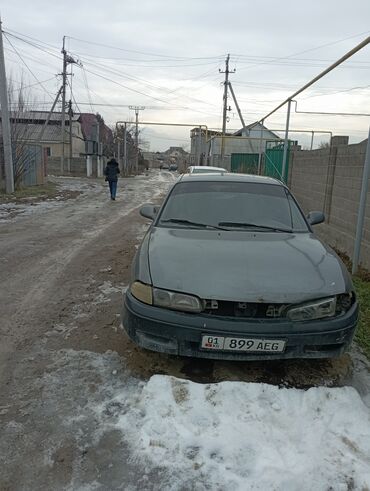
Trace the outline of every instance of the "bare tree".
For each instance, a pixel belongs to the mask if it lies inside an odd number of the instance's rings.
[[[30,92],[26,88],[22,77],[19,88],[15,88],[13,80],[11,78],[8,84],[8,97],[10,110],[11,134],[13,153],[14,183],[16,189],[20,187],[23,178],[29,169],[30,163],[32,160],[32,156],[36,151],[36,147],[30,147],[30,141],[32,138],[32,121],[30,118],[30,111],[35,103],[31,98]],[[41,152],[41,146],[37,150]]]
[[[319,149],[325,149],[330,148],[330,144],[329,142],[321,141],[318,146]]]
[[[126,139],[127,164],[127,168],[125,168],[125,173],[128,175],[133,174],[135,167],[136,151],[134,135],[135,133],[135,125],[126,125],[126,136],[125,133],[125,125],[119,125],[113,129],[114,140],[117,148],[118,148],[118,144],[121,144],[121,156],[122,154],[122,142]],[[139,163],[140,161],[140,153],[139,155]]]

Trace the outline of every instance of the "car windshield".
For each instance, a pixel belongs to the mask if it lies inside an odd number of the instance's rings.
[[[221,226],[225,230],[237,230],[280,231],[308,232],[308,228],[301,212],[290,194],[283,186],[267,184],[244,182],[216,182],[199,181],[195,182],[182,182],[175,185],[162,211],[157,225],[169,227],[192,227],[191,222],[204,224],[213,227]]]

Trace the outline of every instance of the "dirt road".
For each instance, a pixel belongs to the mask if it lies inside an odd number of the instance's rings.
[[[120,327],[120,314],[122,294],[129,282],[131,262],[137,246],[147,227],[147,222],[138,215],[137,209],[142,203],[160,199],[174,178],[169,172],[153,172],[149,175],[120,181],[117,202],[108,201],[107,190],[101,181],[59,178],[58,185],[79,194],[76,198],[65,201],[55,201],[0,213],[0,264],[2,281],[0,287],[1,344],[0,349],[0,422],[1,426],[0,457],[3,463],[0,470],[0,490],[66,490],[159,489],[164,470],[160,468],[146,472],[130,454],[124,436],[111,424],[135,402],[135,390],[153,374],[168,374],[204,383],[232,380],[265,382],[282,386],[308,387],[316,385],[354,385],[365,398],[369,391],[369,364],[358,350],[334,362],[311,362],[232,363],[187,359],[148,352],[136,348],[123,334]],[[119,402],[113,399],[118,390],[127,394],[127,400]]]

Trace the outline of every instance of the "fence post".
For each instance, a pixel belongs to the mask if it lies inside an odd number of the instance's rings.
[[[354,249],[352,265],[352,274],[355,274],[357,272],[360,254],[362,236],[363,232],[364,217],[365,213],[366,201],[368,189],[368,183],[370,171],[370,126],[369,131],[364,166],[363,171],[361,191],[359,205],[357,222],[355,242]]]
[[[288,141],[289,133],[290,114],[291,108],[291,104],[292,100],[290,98],[288,101],[287,111],[286,122],[285,136],[284,143],[283,157],[282,168],[282,180],[284,183],[286,179],[285,176],[287,164],[288,152],[288,147],[289,139]]]

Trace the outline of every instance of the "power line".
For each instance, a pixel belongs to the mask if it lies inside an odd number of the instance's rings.
[[[156,56],[159,58],[168,58],[172,59],[175,57],[169,55],[157,54],[147,52],[143,52],[136,50],[132,50],[121,48],[116,46],[108,45],[91,41],[84,40],[79,38],[77,38],[70,36],[66,36],[71,39],[88,44],[114,49],[120,51],[139,54],[147,56]],[[176,57],[176,59],[188,60],[201,59],[212,59],[221,58],[225,55],[216,55],[218,56],[202,57]]]
[[[333,45],[338,44],[347,40],[355,38],[369,33],[370,31],[366,31],[361,33],[344,38],[343,38],[339,40],[327,43],[324,44],[313,48],[311,48],[282,57],[278,58],[282,60],[294,57],[294,56],[298,56],[302,54]],[[262,63],[257,63],[248,67],[243,68],[239,69],[242,70],[256,66],[270,63],[268,62],[260,62]]]
[[[16,82],[20,84],[19,88],[13,89],[9,91],[12,92],[19,91],[24,89],[33,87],[39,85],[39,83],[38,82],[33,84],[26,85],[22,85],[22,83]],[[45,83],[55,79],[55,77],[51,77],[51,78],[41,81],[40,83]],[[14,83],[14,80],[11,82]]]
[[[32,40],[50,47],[58,51],[59,53],[59,47],[55,45],[50,44],[43,41],[22,33],[20,33],[12,29],[6,29],[8,30],[4,31],[3,32],[14,35],[15,34],[11,34],[14,33],[19,36],[25,38],[30,39]]]
[[[168,91],[168,89],[151,84],[146,81],[140,79],[136,77],[131,77],[126,74],[122,74],[122,73],[109,67],[96,63],[88,62],[97,67],[102,66],[104,70],[109,71],[112,73],[119,74],[127,78],[132,80],[139,81],[144,84],[166,91],[168,93],[173,93],[178,90],[181,90],[181,88],[174,89],[173,91]],[[60,60],[61,56],[51,53],[38,45],[34,43],[21,38],[21,37],[10,34],[14,37],[32,46],[56,57]],[[182,96],[194,101],[207,104],[216,107],[214,104],[194,98],[193,98],[186,95]],[[203,73],[200,77],[204,77]],[[207,74],[210,72],[208,71],[205,73]],[[29,39],[35,39],[34,37]],[[214,64],[214,62],[211,63]]]
[[[42,47],[35,43],[33,43],[23,38],[7,32],[5,33],[4,31],[5,34],[14,38],[20,41],[38,49],[58,59],[59,60],[63,59],[62,58],[58,53],[58,55]]]
[[[301,99],[304,100],[316,97],[335,95],[335,94],[349,92],[356,90],[362,90],[370,88],[370,85],[365,85],[367,86],[359,86],[341,90],[333,92],[331,92],[327,94],[319,94],[308,96],[304,98]]]
[[[122,87],[128,90],[139,94],[145,97],[161,102],[165,104],[171,104],[167,101],[159,98],[142,92],[127,86],[116,81],[108,78],[102,75],[97,73],[90,70],[85,69],[87,72],[99,77],[110,82]],[[192,111],[204,114],[210,115],[210,113],[208,112],[202,111],[198,109],[191,109]],[[172,103],[172,105],[178,107],[176,108],[188,110],[189,109],[188,107],[175,104]]]
[[[161,139],[166,140],[186,142],[189,143],[189,137],[188,139],[180,138],[176,138],[160,136],[157,136],[150,133],[146,133],[145,137],[147,138],[154,139]]]
[[[71,96],[77,108],[79,113],[81,113],[82,112],[80,108],[79,107],[78,103],[76,102],[72,88],[72,84],[70,80],[67,77],[67,83],[70,88],[71,94]]]
[[[51,67],[54,71],[57,70],[55,66],[48,63],[43,58],[42,60],[38,58],[33,57],[28,54],[27,55],[23,53],[23,59],[25,59],[33,62],[39,65],[42,64],[42,65]],[[8,48],[4,48],[5,50],[11,54],[15,54],[15,52]],[[50,72],[45,72],[47,71],[40,69],[38,66],[38,70],[47,73],[52,73]]]
[[[4,32],[4,35],[9,43],[12,47],[15,52],[24,64],[28,70],[37,82],[44,90],[49,96],[53,101],[53,97],[50,93],[38,79],[31,69],[29,67],[18,51],[11,42],[8,38],[6,34]]]
[[[115,75],[118,75],[122,77],[132,81],[139,82],[144,85],[151,89],[156,89],[160,90],[168,95],[174,91],[170,92],[168,88],[156,85],[151,83],[147,81],[134,76],[131,76],[127,74],[103,65],[98,63],[86,62],[91,65],[99,69],[103,69],[107,72],[109,72]],[[187,95],[181,95],[190,100],[215,107],[217,106],[213,104]],[[179,89],[174,89],[177,90]]]
[[[86,73],[83,66],[81,66],[85,85],[85,87],[87,92],[88,98],[90,105],[91,111],[94,112],[92,104],[92,101],[90,92],[87,79]]]

